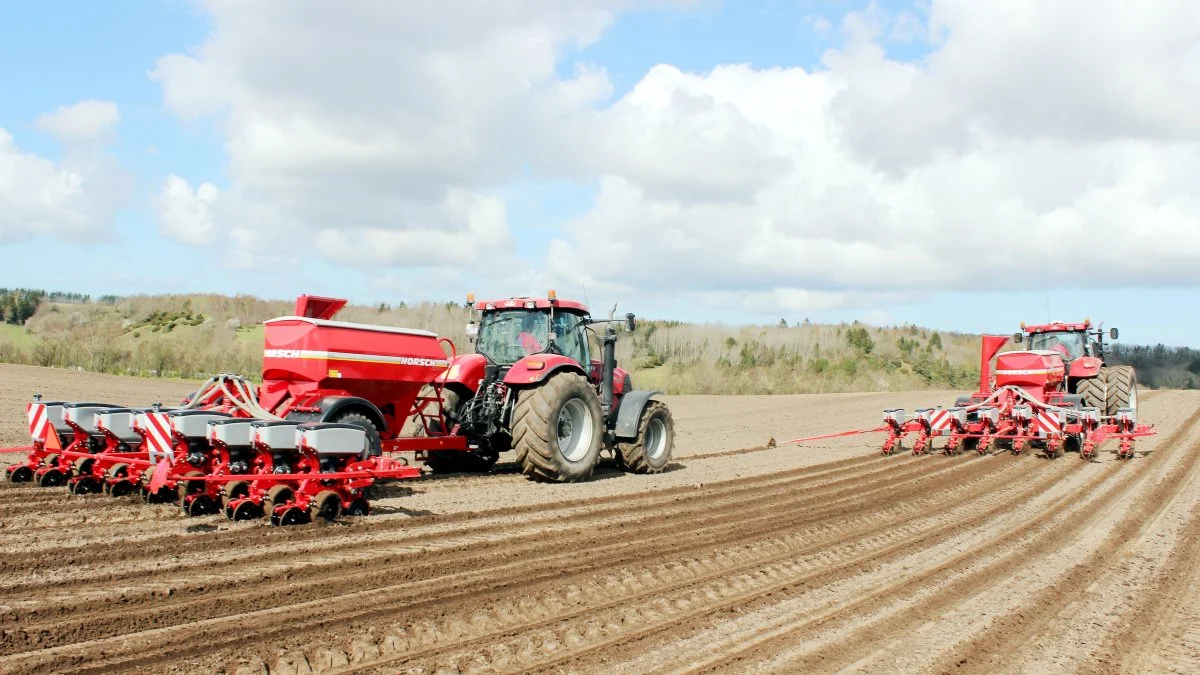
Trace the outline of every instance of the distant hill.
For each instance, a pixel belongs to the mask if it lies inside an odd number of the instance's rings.
[[[640,318],[636,333],[619,337],[618,358],[640,387],[657,387],[676,394],[816,393],[974,387],[978,379],[979,336],[938,332],[914,326],[879,328],[857,324],[831,325],[781,322],[767,326],[735,326]],[[268,301],[244,295],[156,295],[92,298],[75,294],[0,289],[0,312],[13,308],[0,329],[0,361],[132,375],[202,378],[217,372],[236,372],[256,377],[261,371],[262,321],[294,312],[292,302]],[[461,302],[347,306],[336,318],[349,321],[428,329],[452,340],[460,352],[472,351],[463,330],[471,315]],[[1193,350],[1118,346],[1114,358],[1137,365],[1144,386],[1197,387],[1200,353]]]

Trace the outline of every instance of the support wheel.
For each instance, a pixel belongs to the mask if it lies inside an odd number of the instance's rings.
[[[105,484],[105,492],[112,497],[123,497],[132,494],[134,490],[134,486],[132,482],[127,479],[120,479],[113,482]]]
[[[13,483],[25,483],[33,480],[33,470],[27,466],[18,466],[13,468],[8,474],[9,481]]]
[[[601,446],[602,417],[598,398],[584,376],[572,372],[553,374],[537,386],[519,391],[513,414],[513,444],[524,475],[534,479],[558,482],[578,482],[590,477],[598,460]]]
[[[232,481],[225,484],[221,499],[222,501],[222,506],[227,507],[232,501],[250,496],[249,495],[250,485],[248,481]]]
[[[207,494],[199,494],[184,501],[184,510],[187,515],[193,517],[216,514],[219,510],[216,500]]]
[[[225,506],[225,515],[229,520],[238,521],[251,520],[261,518],[263,513],[261,506],[247,499],[236,502],[232,502]]]
[[[366,446],[360,455],[360,460],[364,460],[382,455],[380,431],[368,417],[358,412],[349,412],[339,416],[330,422],[358,425],[366,430]]]
[[[269,513],[273,514],[276,507],[281,506],[293,500],[294,496],[293,490],[289,487],[285,485],[275,485],[268,489],[267,494],[262,506],[265,513]]]
[[[186,472],[177,483],[178,498],[183,503],[189,495],[193,495],[201,493],[205,491],[207,486],[206,482],[198,480],[187,480],[189,479],[200,478],[204,476],[203,472],[196,470]],[[183,508],[187,508],[185,503]]]
[[[93,476],[81,476],[73,480],[69,485],[73,494],[79,495],[94,494],[98,494],[103,491],[104,485],[99,479]]]
[[[311,520],[323,519],[327,522],[333,522],[341,515],[342,509],[342,503],[340,495],[336,491],[330,490],[326,490],[317,494],[310,504],[309,511],[309,515]]]
[[[625,470],[641,474],[662,472],[671,460],[675,436],[673,418],[668,408],[662,402],[652,400],[647,402],[639,423],[637,439],[631,443],[625,442],[619,443],[617,448],[620,465]]]
[[[295,506],[281,509],[272,513],[271,520],[272,525],[277,526],[285,526],[300,525],[309,522],[307,512]]]
[[[359,498],[352,501],[345,511],[345,515],[353,517],[364,516],[369,515],[370,507],[368,500],[364,498]]]
[[[41,487],[55,487],[63,485],[67,479],[64,473],[57,469],[51,468],[41,473],[37,478],[37,484]]]

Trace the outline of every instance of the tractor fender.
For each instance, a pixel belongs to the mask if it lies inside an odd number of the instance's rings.
[[[569,357],[557,354],[537,354],[523,358],[513,365],[504,377],[504,384],[511,386],[519,386],[538,383],[559,372],[568,371],[577,373],[586,377],[586,373],[579,363]]]
[[[320,409],[316,412],[305,412],[291,411],[286,415],[286,419],[303,422],[325,422],[335,419],[345,413],[350,412],[358,412],[369,418],[381,435],[386,434],[387,426],[384,416],[377,406],[363,398],[345,395],[332,395],[321,398],[309,405]]]
[[[1098,358],[1085,356],[1073,360],[1070,365],[1069,376],[1072,379],[1077,379],[1093,377],[1097,376],[1100,370],[1104,365],[1103,361]]]
[[[486,358],[479,354],[465,354],[457,357],[452,361],[450,366],[434,379],[435,381],[446,385],[460,385],[473,394],[477,391],[480,381],[485,377]]]
[[[648,403],[652,400],[657,400],[664,392],[657,390],[636,390],[624,393],[620,400],[613,432],[615,437],[619,439],[636,439],[641,415]]]

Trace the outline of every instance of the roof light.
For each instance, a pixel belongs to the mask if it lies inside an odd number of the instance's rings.
[[[475,303],[475,296],[473,292],[468,292],[466,298],[466,304],[471,305]]]
[[[556,297],[556,291],[553,289],[549,289],[547,296],[550,302],[555,302],[557,298]]]
[[[494,310],[496,306],[492,303],[487,303],[485,306],[485,310]]]
[[[1023,321],[1021,321],[1020,323],[1020,327],[1023,331],[1026,327],[1026,323]]]
[[[524,302],[524,307],[528,309],[535,309],[536,307],[536,302],[532,300],[531,300]]]

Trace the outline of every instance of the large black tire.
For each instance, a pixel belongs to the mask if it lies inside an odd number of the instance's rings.
[[[380,432],[369,418],[359,412],[347,412],[330,421],[336,423],[351,424],[358,425],[366,430],[367,444],[360,456],[361,461],[382,455],[382,446]]]
[[[1107,415],[1115,415],[1120,408],[1131,408],[1136,416],[1138,400],[1137,383],[1135,369],[1131,366],[1116,366],[1108,369],[1108,382],[1106,402]]]
[[[1101,368],[1095,377],[1081,379],[1076,382],[1075,393],[1084,399],[1084,407],[1094,407],[1101,411],[1101,414],[1106,414],[1109,369]]]
[[[652,400],[648,402],[641,415],[636,439],[633,443],[623,442],[618,444],[618,456],[621,467],[625,470],[641,474],[658,473],[664,470],[671,460],[675,436],[673,418],[669,409],[661,402]]]
[[[558,482],[578,482],[590,477],[599,458],[603,420],[598,396],[583,376],[572,371],[552,375],[537,386],[519,391],[512,417],[513,446],[524,475],[534,479]]]

